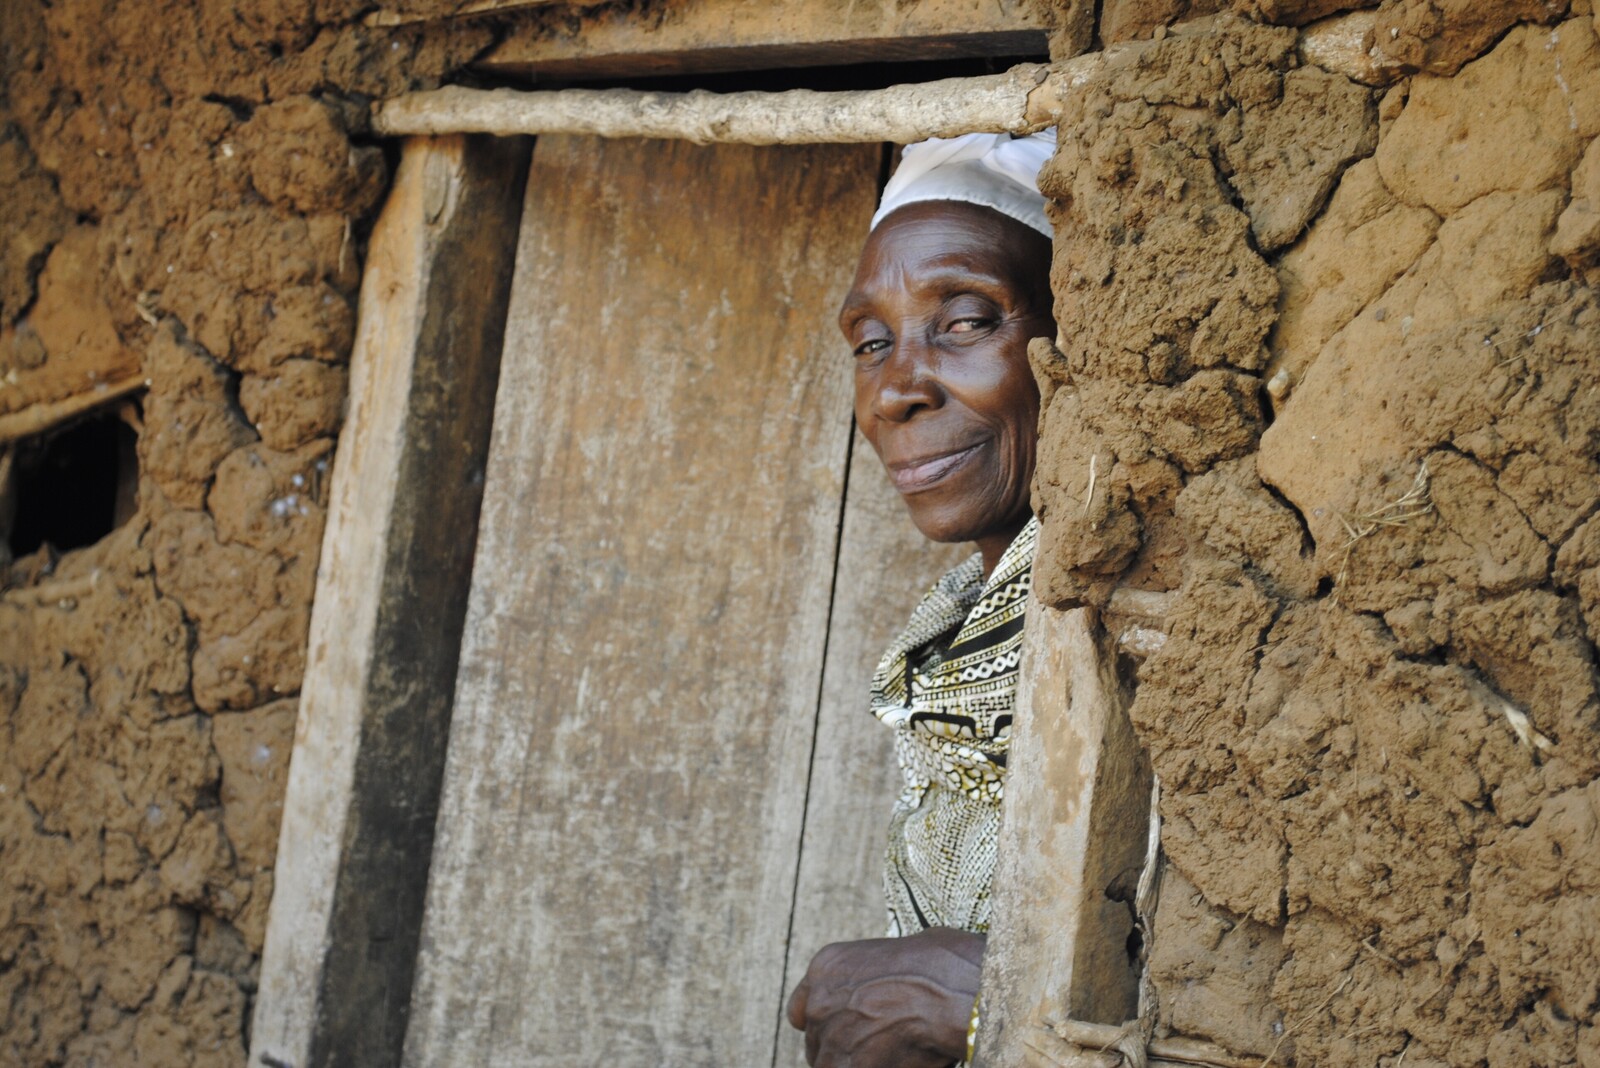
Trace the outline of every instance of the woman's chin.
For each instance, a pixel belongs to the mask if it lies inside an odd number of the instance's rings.
[[[931,494],[910,494],[902,498],[910,512],[910,519],[926,539],[944,545],[978,542],[998,534],[1016,534],[1032,515],[1027,494],[1021,494],[1021,505],[987,496],[977,501],[966,495],[955,499],[937,499]]]
[[[943,544],[974,543],[994,533],[1003,526],[1010,526],[1008,522],[997,521],[992,511],[979,516],[954,509],[927,507],[919,507],[915,500],[907,498],[913,523],[928,540]]]

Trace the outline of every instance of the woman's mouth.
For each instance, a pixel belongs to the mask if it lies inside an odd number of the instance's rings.
[[[944,479],[973,458],[982,446],[982,441],[970,446],[951,452],[936,455],[920,457],[887,465],[890,476],[897,490],[903,494],[913,493],[930,487]]]

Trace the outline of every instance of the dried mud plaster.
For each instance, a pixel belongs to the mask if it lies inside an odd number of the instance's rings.
[[[1132,717],[1163,784],[1164,843],[1172,866],[1152,959],[1165,1026],[1287,1062],[1324,1065],[1599,1064],[1600,706],[1594,650],[1600,631],[1600,276],[1599,48],[1590,11],[1550,24],[1567,6],[1493,5],[1504,17],[1437,22],[1452,4],[1384,4],[1377,26],[1426,27],[1412,77],[1378,93],[1293,63],[1293,32],[1220,16],[1120,53],[1061,126],[1059,150],[1041,185],[1055,201],[1058,345],[1034,343],[1045,408],[1035,502],[1045,521],[1036,588],[1054,604],[1105,603],[1114,586],[1176,590],[1166,644],[1141,666]]]
[[[366,99],[430,85],[488,42],[486,28],[365,30],[361,5],[333,0],[207,4],[63,0],[0,5],[0,414],[124,374],[148,378],[138,413],[139,511],[101,543],[60,557],[45,550],[12,563],[0,609],[0,1065],[240,1066],[262,940],[332,455],[342,411],[364,229],[387,184],[383,151],[365,138]]]

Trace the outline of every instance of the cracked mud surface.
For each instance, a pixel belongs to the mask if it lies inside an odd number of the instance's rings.
[[[1600,303],[1593,147],[1600,128],[1600,50],[1588,11],[1553,25],[1462,25],[1413,59],[1419,74],[1378,92],[1293,65],[1288,32],[1223,19],[1126,52],[1067,121],[1046,184],[1069,242],[1056,252],[1059,347],[1036,344],[1033,356],[1049,396],[1036,501],[1045,518],[1038,588],[1056,604],[1103,603],[1115,584],[1176,591],[1167,644],[1142,665],[1132,716],[1163,783],[1164,844],[1175,872],[1158,921],[1153,963],[1166,1027],[1308,1064],[1592,1064],[1597,1053],[1595,935],[1600,917],[1600,697],[1595,666],[1600,490]],[[1422,18],[1384,6],[1379,20]]]
[[[0,242],[0,415],[130,374],[149,379],[138,405],[139,510],[99,544],[60,556],[45,549],[11,563],[0,610],[0,1064],[240,1065],[261,947],[335,437],[342,415],[364,231],[387,185],[385,153],[363,135],[367,99],[430,82],[484,45],[485,29],[365,31],[359,5],[324,1],[217,4],[70,2],[0,4],[0,181],[6,206]]]

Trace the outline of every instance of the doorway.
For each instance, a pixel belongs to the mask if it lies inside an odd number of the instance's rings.
[[[822,943],[881,934],[878,867],[884,823],[898,784],[889,736],[867,713],[866,690],[878,654],[928,584],[965,550],[923,543],[851,423],[851,362],[832,325],[876,200],[887,149],[876,145],[752,148],[546,136],[535,144],[526,189],[470,595],[405,1053],[405,1065],[735,1066],[802,1063],[799,1039],[780,1024],[783,998]]]

